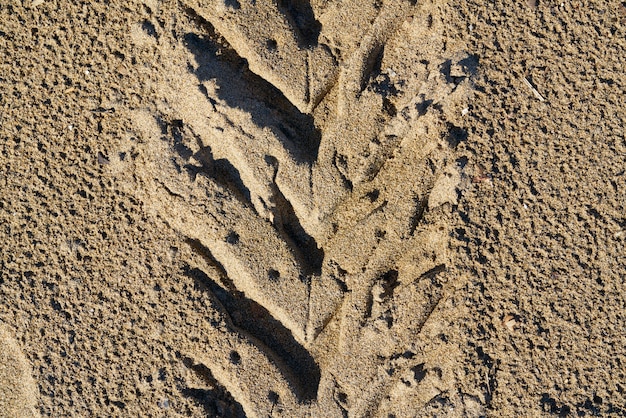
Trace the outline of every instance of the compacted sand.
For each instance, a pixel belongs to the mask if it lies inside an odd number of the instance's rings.
[[[0,417],[116,416],[333,417],[626,416],[626,319],[625,315],[626,165],[625,116],[626,4],[618,1],[515,0],[510,2],[374,0],[214,0],[83,2],[28,0],[0,4]]]

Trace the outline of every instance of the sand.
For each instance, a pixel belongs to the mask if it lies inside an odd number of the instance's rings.
[[[305,0],[282,1],[210,0],[86,3],[38,0],[0,5],[0,235],[3,251],[0,260],[0,416],[104,416],[337,417],[626,416],[625,248],[626,230],[625,50],[626,6],[619,2],[497,2]]]

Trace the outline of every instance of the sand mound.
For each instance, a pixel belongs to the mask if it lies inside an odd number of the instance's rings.
[[[37,386],[32,376],[31,367],[24,355],[17,342],[8,332],[3,324],[0,324],[0,416],[5,417],[21,417],[28,418],[40,416],[36,407],[38,398],[38,391]]]

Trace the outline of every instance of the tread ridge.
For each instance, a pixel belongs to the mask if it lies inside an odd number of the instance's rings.
[[[210,349],[199,342],[188,343],[180,349],[195,367],[206,367],[242,406],[248,416],[364,416],[384,404],[403,372],[427,360],[421,357],[383,373],[380,362],[407,351],[407,335],[417,339],[445,296],[447,256],[445,218],[441,205],[454,200],[455,191],[443,188],[457,168],[446,132],[451,128],[446,121],[455,105],[447,103],[469,95],[470,83],[460,84],[441,72],[444,63],[463,59],[426,51],[425,66],[403,80],[386,66],[397,42],[415,42],[408,22],[421,10],[409,1],[391,0],[368,12],[373,21],[360,37],[360,42],[344,51],[330,45],[321,13],[341,13],[333,5],[315,9],[308,1],[239,3],[239,10],[216,0],[185,0],[183,9],[202,34],[189,33],[184,36],[191,71],[172,66],[187,91],[196,91],[185,97],[176,92],[165,94],[167,105],[158,110],[160,123],[180,126],[164,129],[143,128],[149,176],[142,177],[140,192],[144,201],[191,245],[222,277],[214,280],[196,266],[187,270],[215,300],[215,310],[222,313],[223,323]],[[288,7],[311,8],[306,25],[319,25],[320,32],[305,41]],[[273,32],[256,34],[243,26],[264,15]],[[375,365],[355,377],[360,364]],[[228,87],[218,77],[221,73],[230,76]],[[274,49],[286,48],[291,54],[275,55]],[[348,401],[336,394],[357,394]],[[214,56],[222,48],[226,58]],[[358,386],[365,380],[370,382],[367,388]],[[405,306],[418,305],[411,313]]]

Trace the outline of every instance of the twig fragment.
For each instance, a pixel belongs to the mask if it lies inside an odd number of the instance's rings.
[[[523,77],[522,79],[525,84],[530,88],[536,98],[542,102],[543,102],[546,100],[530,82],[526,77]]]

